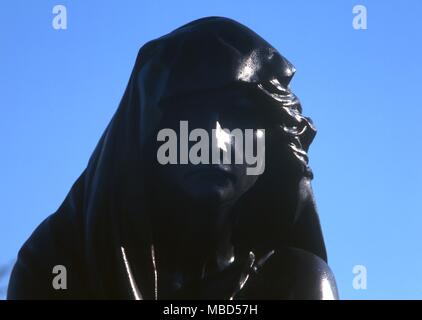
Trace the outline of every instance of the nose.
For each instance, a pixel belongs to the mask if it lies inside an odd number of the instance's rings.
[[[234,148],[231,148],[232,139],[231,138],[230,133],[224,130],[223,125],[221,122],[221,117],[219,112],[214,110],[203,110],[192,118],[194,120],[191,128],[199,128],[205,130],[208,136],[209,158],[210,163],[225,163],[224,158],[229,159],[231,151]],[[190,143],[191,144],[195,143],[192,140]]]
[[[207,125],[206,129],[210,138],[210,150],[215,152],[211,152],[210,156],[212,163],[216,163],[217,160],[220,163],[230,164],[233,160],[236,152],[236,147],[232,138],[231,134],[226,127],[224,129],[224,124],[221,120],[221,116],[219,112],[209,112],[207,119]]]

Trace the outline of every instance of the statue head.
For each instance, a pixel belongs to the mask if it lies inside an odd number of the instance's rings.
[[[267,234],[276,234],[286,240],[289,236],[288,230],[295,220],[298,213],[300,199],[298,191],[301,181],[308,181],[313,177],[308,165],[307,151],[316,131],[310,119],[303,116],[300,102],[290,89],[289,84],[295,72],[293,65],[265,40],[248,28],[230,19],[217,17],[208,17],[191,22],[158,39],[149,42],[140,51],[138,69],[135,75],[137,92],[141,105],[141,127],[148,149],[149,176],[154,186],[151,190],[159,198],[166,198],[171,203],[195,205],[204,212],[211,208],[230,207],[224,216],[214,215],[207,219],[205,215],[188,216],[184,210],[173,210],[166,220],[194,227],[201,225],[211,229],[217,222],[230,223],[236,232],[239,243],[247,243],[253,234],[261,238],[263,246],[275,239],[265,239]],[[279,230],[272,233],[271,228]]]

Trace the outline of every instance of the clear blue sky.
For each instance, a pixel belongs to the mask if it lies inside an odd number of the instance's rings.
[[[36,226],[59,206],[74,181],[84,168],[95,145],[116,109],[128,80],[138,50],[144,43],[196,18],[213,15],[227,16],[246,24],[264,37],[294,64],[298,70],[291,86],[302,101],[305,114],[312,117],[319,131],[310,152],[311,162],[315,175],[313,184],[329,254],[329,262],[337,278],[341,297],[347,299],[361,299],[422,298],[422,160],[421,141],[422,41],[422,1],[337,0],[217,1],[93,1],[42,1],[2,0],[0,6],[0,153],[0,265],[9,262]],[[355,30],[352,26],[352,7],[357,4],[366,5],[368,12],[368,30]],[[53,30],[52,25],[52,9],[57,3],[67,6],[68,30]],[[367,290],[355,290],[352,285],[353,278],[352,267],[363,264],[367,269]]]

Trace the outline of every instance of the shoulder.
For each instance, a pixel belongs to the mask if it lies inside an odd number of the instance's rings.
[[[289,274],[292,278],[292,289],[290,293],[290,298],[296,299],[334,300],[338,298],[338,291],[334,275],[327,263],[321,258],[314,254],[304,250],[296,248],[289,248],[280,256],[284,256],[288,262],[288,268]]]
[[[66,290],[58,291],[53,286],[53,280],[58,270],[57,266],[62,266],[67,270],[67,276],[74,278],[74,273],[78,270],[78,266],[74,259],[71,247],[75,245],[75,241],[74,237],[68,237],[71,231],[59,214],[55,213],[43,221],[35,230],[23,245],[19,251],[16,263],[13,268],[9,283],[7,295],[7,299],[62,299],[73,292]],[[63,271],[63,267],[59,268]]]
[[[268,258],[248,280],[240,296],[247,299],[279,299],[283,300],[287,299],[306,300],[333,300],[338,299],[338,292],[334,276],[328,265],[324,260],[312,253],[298,248],[288,247],[290,248],[280,249]]]

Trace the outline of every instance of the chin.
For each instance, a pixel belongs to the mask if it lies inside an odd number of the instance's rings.
[[[230,185],[223,187],[220,185],[210,185],[206,186],[202,185],[195,188],[191,188],[188,193],[188,199],[195,203],[202,204],[208,206],[218,206],[225,203],[230,201],[234,192],[233,188]]]

